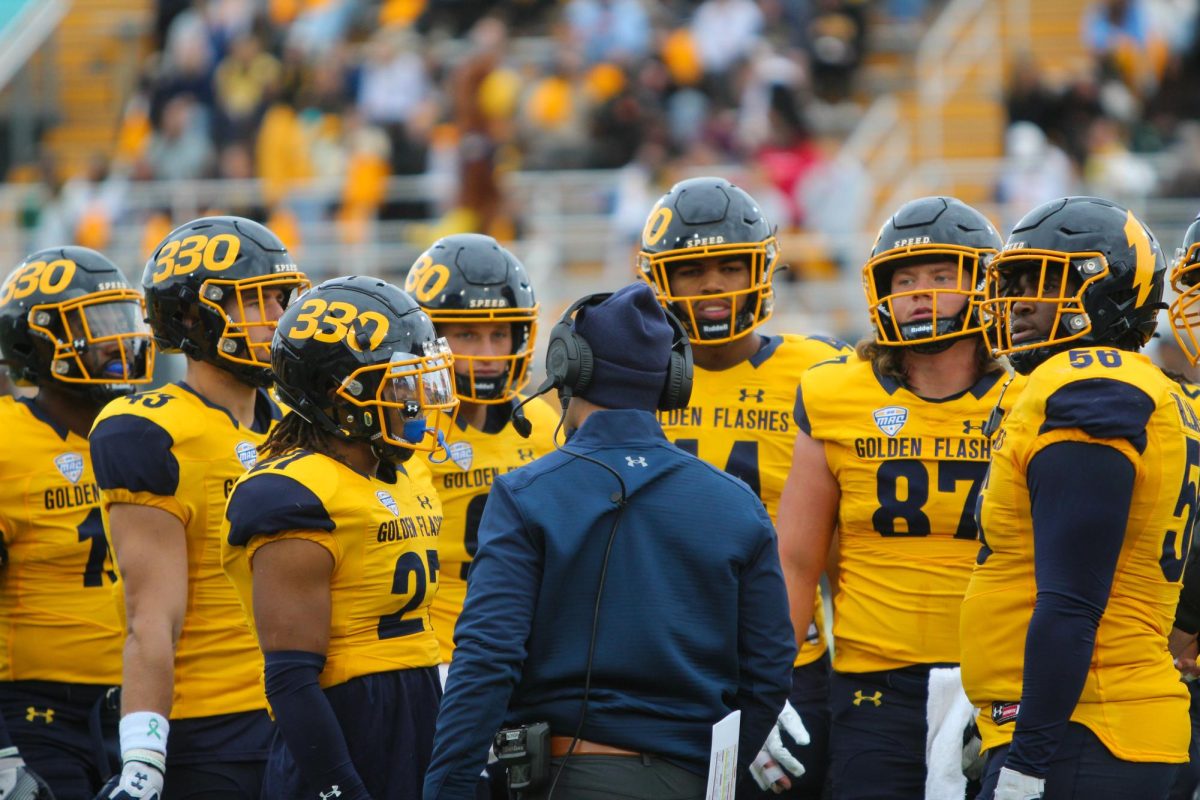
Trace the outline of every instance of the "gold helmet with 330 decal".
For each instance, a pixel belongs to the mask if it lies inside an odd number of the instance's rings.
[[[437,326],[450,324],[509,323],[512,330],[512,351],[504,355],[477,356],[455,353],[456,366],[466,364],[466,371],[456,372],[456,389],[460,399],[481,404],[497,404],[511,401],[528,382],[539,308],[525,268],[517,258],[490,236],[472,233],[449,235],[437,241],[417,259],[407,275],[405,286]]]
[[[1007,355],[1016,370],[1025,375],[1049,357],[1072,346],[1107,345],[1138,351],[1153,335],[1162,303],[1166,274],[1166,260],[1154,235],[1132,212],[1106,199],[1073,195],[1048,202],[1027,213],[1013,228],[1001,253],[988,264],[984,298],[979,309],[985,320],[985,333],[995,355]],[[1014,336],[1013,325],[1022,310],[1038,304],[1054,305],[1053,319],[1047,336]]]
[[[320,429],[340,439],[369,441],[381,458],[395,462],[406,460],[414,452],[432,452],[443,447],[458,407],[453,378],[453,357],[445,340],[438,338],[430,318],[407,293],[379,278],[352,276],[327,280],[307,292],[282,315],[271,345],[272,364],[278,396],[294,411]]]
[[[198,218],[175,229],[157,246],[149,258],[142,279],[150,326],[160,347],[167,352],[178,352],[224,369],[249,385],[264,386],[270,384],[270,334],[276,323],[264,313],[271,295],[279,293],[285,308],[292,296],[306,290],[311,284],[299,270],[281,240],[265,226],[246,218],[227,216]]]
[[[0,285],[0,349],[14,380],[20,385],[57,385],[98,404],[133,391],[136,386],[151,381],[155,349],[144,320],[145,309],[141,293],[129,284],[121,270],[103,254],[85,247],[65,246],[41,250],[26,257]]]
[[[638,265],[640,277],[654,287],[659,300],[683,323],[693,344],[713,345],[729,342],[747,335],[772,315],[774,306],[773,275],[779,256],[778,245],[772,228],[751,196],[725,179],[714,177],[698,177],[679,182],[660,198],[651,211],[643,230]],[[749,285],[745,288],[715,295],[689,296],[676,294],[671,287],[672,268],[681,262],[713,257],[724,258],[745,258],[749,271]],[[695,304],[727,297],[735,310],[726,320],[710,321],[698,318]]]

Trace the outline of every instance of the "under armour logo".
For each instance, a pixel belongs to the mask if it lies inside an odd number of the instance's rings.
[[[877,707],[881,706],[882,695],[882,691],[877,691],[872,695],[864,695],[861,690],[856,690],[854,696],[853,705],[860,706],[864,701],[868,701]]]
[[[648,467],[648,464],[644,456],[635,457],[631,456],[625,456],[628,468],[637,466],[642,467]]]
[[[342,794],[339,789],[339,785],[333,784],[329,792],[318,791],[321,800],[329,800],[329,798],[340,797]]]
[[[518,456],[522,462],[530,461],[534,460],[534,450],[531,448],[518,448],[517,451]]]
[[[56,709],[48,708],[44,711],[38,711],[33,705],[26,708],[26,720],[32,722],[41,717],[46,724],[52,724]]]
[[[428,509],[432,509],[432,501],[430,497],[426,496],[422,496],[418,495],[417,498],[422,508]]]
[[[739,402],[746,402],[749,398],[753,397],[758,404],[764,402],[765,389],[759,389],[752,393],[743,388],[739,390]]]
[[[135,771],[133,780],[130,780],[129,787],[140,791],[145,788],[145,781],[149,779],[149,774],[138,771]]]
[[[985,423],[973,424],[971,420],[963,420],[963,435],[970,435],[973,430],[977,431],[981,434],[985,434]]]

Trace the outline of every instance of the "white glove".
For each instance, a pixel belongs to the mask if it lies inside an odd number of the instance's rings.
[[[9,747],[0,750],[0,800],[54,800],[53,794],[43,779],[26,766],[16,747]]]
[[[160,800],[163,791],[165,767],[165,754],[156,751],[145,749],[131,749],[123,754],[124,761],[121,774],[110,779],[102,789],[95,800]]]
[[[786,786],[776,786],[776,782],[785,777],[783,769],[798,778],[805,774],[805,767],[789,752],[784,744],[781,731],[785,731],[798,745],[804,746],[810,744],[810,737],[799,715],[787,700],[765,742],[750,767],[751,774],[760,789],[780,793]]]
[[[1045,786],[1045,780],[1027,775],[1003,766],[1000,772],[994,795],[994,800],[1039,800],[1043,797]]]

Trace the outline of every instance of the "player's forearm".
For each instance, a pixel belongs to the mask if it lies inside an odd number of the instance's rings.
[[[172,706],[174,675],[175,636],[169,618],[163,617],[158,619],[131,621],[124,648],[122,699],[122,712],[126,714],[136,711],[152,711],[169,718]]]

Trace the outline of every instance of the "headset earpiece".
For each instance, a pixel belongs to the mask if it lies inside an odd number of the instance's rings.
[[[593,376],[593,354],[587,341],[576,333],[573,327],[573,320],[577,311],[586,306],[599,303],[608,298],[612,293],[601,293],[583,297],[570,306],[551,330],[547,346],[546,359],[547,382],[560,389],[564,397],[574,396],[586,390]]]
[[[658,404],[658,411],[680,410],[687,407],[690,400],[694,379],[693,353],[687,331],[675,315],[668,309],[663,308],[668,322],[672,328],[674,335],[666,379]]]

